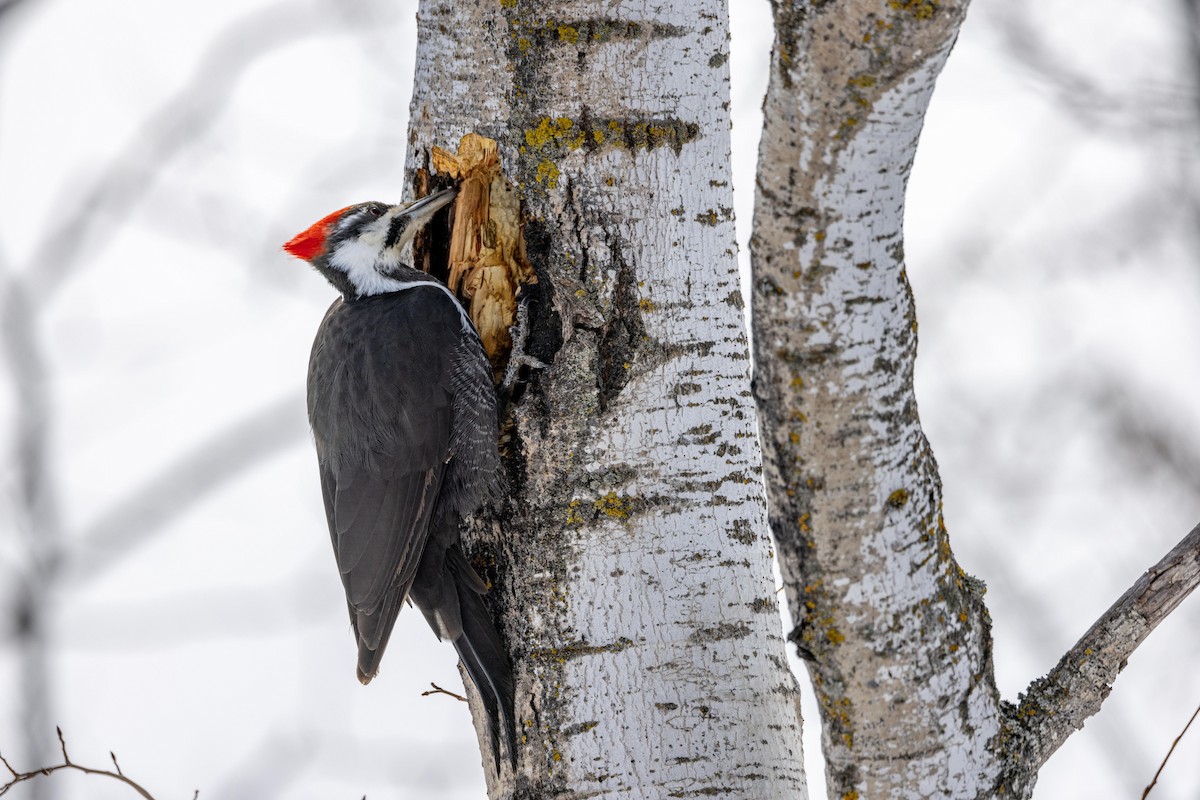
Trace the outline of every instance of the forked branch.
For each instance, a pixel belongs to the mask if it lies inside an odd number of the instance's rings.
[[[1,754],[0,761],[13,777],[0,787],[0,796],[7,794],[9,790],[21,783],[43,776],[48,776],[58,771],[72,770],[91,775],[106,776],[125,784],[146,800],[154,800],[153,796],[136,782],[124,775],[114,754],[110,752],[110,756],[115,771],[85,767],[74,762],[69,757],[61,728],[56,728],[62,755],[63,763],[26,772],[17,772]]]

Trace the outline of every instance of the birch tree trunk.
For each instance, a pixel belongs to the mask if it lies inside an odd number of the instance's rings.
[[[735,250],[730,164],[727,8],[721,0],[673,4],[638,1],[537,3],[514,0],[485,4],[427,0],[420,7],[408,166],[427,169],[432,145],[452,148],[470,130],[496,139],[526,202],[529,255],[539,274],[531,353],[551,365],[535,377],[514,413],[507,449],[508,486],[491,519],[475,525],[471,541],[475,563],[484,565],[495,587],[489,600],[500,615],[517,676],[518,768],[488,766],[490,798],[597,797],[805,797],[797,690],[779,629]]]
[[[761,414],[772,525],[795,627],[790,636],[806,659],[821,711],[830,798],[954,798],[1029,797],[1041,764],[1098,709],[1133,648],[1195,587],[1200,570],[1200,525],[1114,604],[1047,677],[1033,681],[1017,707],[1000,701],[993,677],[989,620],[981,583],[966,575],[955,561],[941,513],[942,493],[936,463],[921,429],[912,384],[918,325],[904,264],[903,230],[904,193],[929,97],[965,14],[967,0],[773,0],[776,31],[760,152],[752,255],[757,397]]]
[[[935,461],[919,425],[912,383],[917,324],[903,263],[903,195],[933,83],[953,43],[966,3],[850,1],[820,4],[775,2],[776,33],[760,156],[753,242],[756,364],[772,516],[790,608],[798,625],[791,635],[805,653],[821,710],[830,797],[987,797],[998,772],[988,744],[1000,731],[999,700],[993,685],[988,620],[979,589],[954,562],[941,516],[941,488]]]

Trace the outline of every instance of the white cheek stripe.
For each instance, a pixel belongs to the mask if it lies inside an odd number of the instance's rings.
[[[330,256],[330,264],[346,273],[359,296],[371,296],[410,289],[416,287],[431,287],[439,289],[447,295],[460,315],[464,331],[474,332],[474,328],[464,308],[452,292],[443,284],[435,280],[427,281],[404,281],[381,274],[381,270],[399,266],[400,245],[382,251],[382,244],[391,220],[391,214],[373,223],[357,238],[341,242]]]
[[[379,273],[379,267],[387,268],[398,265],[399,255],[394,253],[380,253],[378,245],[364,237],[343,242],[337,246],[330,258],[331,265],[347,274],[352,284],[360,295],[373,295],[395,290],[400,282]]]

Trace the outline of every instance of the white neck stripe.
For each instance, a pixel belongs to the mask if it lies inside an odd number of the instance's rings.
[[[427,287],[439,289],[448,296],[459,314],[465,330],[473,330],[472,324],[464,308],[452,292],[443,284],[437,280],[423,281],[398,281],[389,277],[390,291],[401,291],[418,287]]]

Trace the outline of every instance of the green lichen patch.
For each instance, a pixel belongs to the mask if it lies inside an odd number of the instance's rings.
[[[562,736],[569,737],[590,731],[599,725],[598,720],[591,720],[583,722],[577,723],[565,727],[561,730]]]
[[[593,506],[597,513],[610,518],[621,519],[628,518],[634,507],[634,498],[623,496],[611,491],[602,497],[593,502]]]
[[[551,161],[547,159],[543,159],[538,165],[535,175],[535,180],[549,189],[557,188],[560,173],[558,167]]]
[[[653,503],[637,496],[620,494],[614,491],[610,491],[591,501],[576,498],[570,501],[566,514],[567,525],[582,525],[592,522],[608,519],[623,521],[642,511]]]
[[[933,18],[938,9],[938,0],[889,0],[888,6],[892,9],[910,14],[920,20],[927,20]]]
[[[565,644],[559,647],[529,650],[528,657],[535,662],[564,663],[569,660],[601,653],[618,653],[634,645],[633,641],[625,637],[620,637],[614,642],[603,645],[590,645],[584,640],[579,640]]]
[[[605,17],[595,17],[575,19],[557,19],[552,16],[539,19],[533,13],[522,16],[519,22],[528,35],[537,40],[538,45],[544,47],[572,46],[586,48],[594,44],[653,39],[675,38],[686,35],[688,31],[681,26],[633,20],[621,20]],[[503,0],[502,5],[508,9],[516,8],[517,0]],[[529,10],[535,11],[545,6],[529,4]]]
[[[583,148],[590,152],[605,149],[652,150],[662,147],[668,147],[678,154],[684,145],[700,137],[699,124],[672,117],[640,117],[632,114],[624,117],[592,117],[585,108],[579,117],[541,117],[530,127],[524,130],[525,149],[549,157],[560,157],[569,152]]]
[[[733,219],[733,209],[723,206],[716,209],[707,209],[703,212],[698,213],[695,217],[696,221],[707,226],[715,226],[723,221],[729,221]]]

